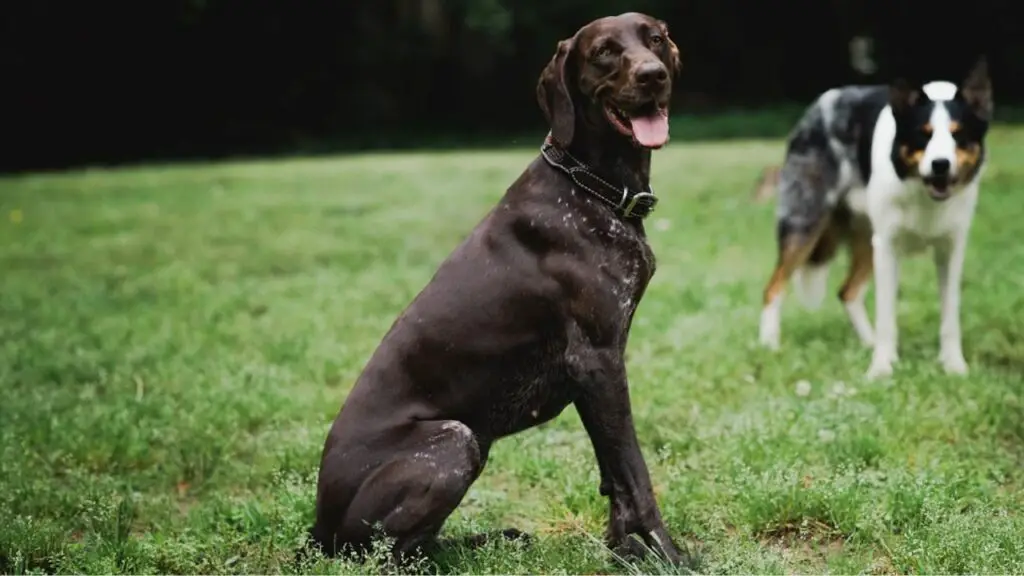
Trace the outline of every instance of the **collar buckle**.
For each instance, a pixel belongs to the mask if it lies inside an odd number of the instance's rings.
[[[634,217],[644,218],[650,214],[654,209],[659,199],[651,192],[639,192],[630,198],[624,202],[625,206],[620,206],[623,216],[627,218]],[[638,207],[641,210],[637,211]]]

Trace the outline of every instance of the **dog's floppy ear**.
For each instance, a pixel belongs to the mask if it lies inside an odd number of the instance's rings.
[[[960,94],[963,100],[980,119],[990,122],[993,112],[992,85],[988,70],[987,57],[981,56],[975,64],[960,89]]]
[[[667,42],[670,54],[671,64],[671,68],[673,75],[677,75],[682,69],[682,64],[680,52],[677,46],[671,38],[669,32],[667,24],[662,21],[658,21],[663,30],[665,39]]]
[[[897,116],[905,112],[915,105],[923,95],[920,89],[913,86],[910,82],[903,78],[897,78],[890,86],[890,93],[889,102],[893,112]]]
[[[555,54],[542,72],[537,87],[537,97],[538,103],[546,118],[550,127],[552,138],[563,147],[568,147],[573,140],[575,125],[575,110],[567,79],[567,62],[575,40],[571,38],[559,42]]]

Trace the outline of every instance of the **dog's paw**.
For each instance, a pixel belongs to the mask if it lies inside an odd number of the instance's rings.
[[[952,375],[967,375],[969,370],[968,365],[962,354],[963,353],[945,353],[940,355],[940,362],[945,372],[946,373]]]
[[[893,368],[891,362],[875,362],[873,361],[865,374],[866,379],[871,380],[878,380],[892,376],[893,372]]]
[[[759,344],[764,348],[773,351],[779,350],[780,346],[780,330],[776,326],[762,324],[759,333]]]
[[[781,328],[778,308],[770,305],[762,310],[759,328],[759,344],[763,347],[769,350],[778,350],[780,346],[780,340]]]
[[[649,551],[645,544],[633,537],[628,536],[619,541],[608,543],[608,547],[618,556],[624,560],[629,561],[636,561],[645,559]]]
[[[881,352],[876,347],[876,351],[872,358],[871,363],[865,375],[868,380],[876,380],[890,377],[893,373],[893,365],[897,359],[895,353],[889,353]]]
[[[774,337],[762,335],[759,341],[760,346],[770,351],[778,351],[780,348],[780,340],[777,334]]]

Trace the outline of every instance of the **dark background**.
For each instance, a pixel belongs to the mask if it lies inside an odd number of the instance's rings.
[[[523,143],[517,136],[542,137],[543,124],[534,100],[535,81],[560,40],[594,17],[636,10],[665,19],[684,57],[684,75],[676,89],[675,113],[702,117],[726,110],[802,106],[826,87],[849,82],[885,82],[895,75],[959,80],[980,53],[988,54],[996,91],[997,112],[1024,100],[1024,77],[1013,74],[1024,57],[1024,29],[1010,1],[836,0],[425,0],[24,0],[7,4],[0,12],[0,130],[4,141],[0,171],[57,169],[80,165],[267,154],[472,143]],[[872,37],[877,71],[864,75],[851,68],[849,41],[855,36]]]

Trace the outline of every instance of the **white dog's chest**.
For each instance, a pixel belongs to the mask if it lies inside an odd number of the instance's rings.
[[[956,237],[967,232],[973,214],[977,189],[972,187],[961,191],[947,201],[937,202],[928,197],[924,191],[909,186],[898,192],[867,199],[868,209],[875,235],[890,237],[893,248],[900,254],[909,255],[949,243]]]

